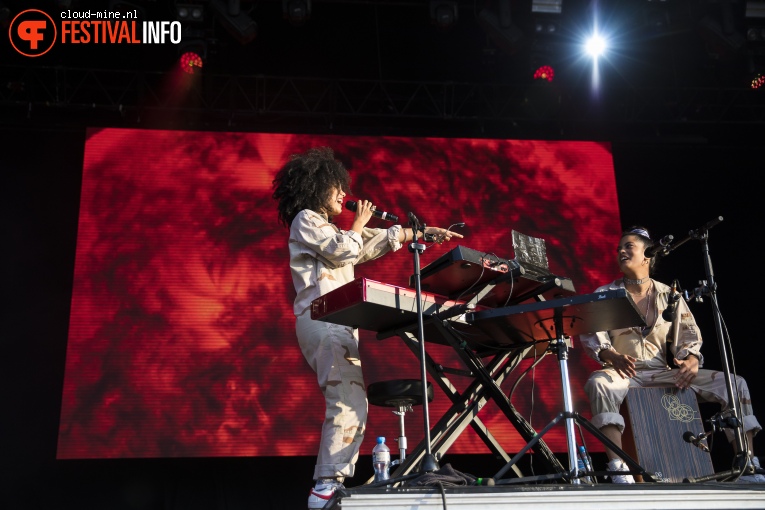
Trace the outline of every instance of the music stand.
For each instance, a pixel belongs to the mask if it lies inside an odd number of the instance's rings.
[[[510,336],[528,341],[549,341],[549,349],[557,355],[561,377],[564,405],[564,412],[560,413],[494,476],[495,481],[499,479],[556,424],[565,419],[569,465],[568,473],[527,477],[522,480],[547,480],[554,478],[572,479],[578,484],[578,478],[585,475],[578,471],[574,422],[579,423],[604,444],[622,458],[634,471],[649,481],[655,481],[654,477],[583,417],[573,410],[568,369],[568,347],[565,339],[570,336],[645,325],[645,321],[623,288],[596,293],[469,313],[465,317],[466,322],[474,324],[490,333],[502,329]]]

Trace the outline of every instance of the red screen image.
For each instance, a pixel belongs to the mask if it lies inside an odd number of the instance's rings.
[[[614,241],[621,229],[610,144],[594,142],[203,132],[125,129],[91,129],[86,142],[65,376],[57,456],[61,459],[256,456],[313,456],[317,452],[325,405],[315,377],[298,348],[292,306],[295,294],[288,266],[288,230],[278,222],[271,180],[291,155],[318,146],[331,146],[353,176],[351,200],[367,199],[403,219],[412,211],[425,224],[444,227],[465,221],[462,241],[430,245],[420,258],[423,267],[458,245],[514,259],[511,230],[545,240],[551,273],[570,278],[579,294],[586,294],[617,276]],[[563,409],[560,369],[554,356],[549,356],[523,379],[512,395],[513,406],[539,431]],[[419,361],[397,336],[379,341],[373,332],[362,330],[360,346],[366,384],[397,378],[419,378]],[[356,267],[356,276],[405,287],[414,269],[412,255],[404,249]],[[596,363],[585,356],[575,337],[568,364],[575,411],[591,416],[583,385]],[[526,442],[491,402],[479,415],[508,453],[518,451]],[[364,453],[377,436],[398,437],[398,419],[389,409],[370,405]],[[453,453],[485,453],[489,450],[469,427],[448,452]],[[423,438],[421,405],[407,415],[407,437],[412,448]],[[447,410],[451,401],[436,386],[429,417],[432,425]],[[566,452],[565,427],[554,427],[543,439],[554,452]],[[460,363],[444,346],[425,343],[430,354]],[[349,228],[354,214],[346,211],[335,219],[340,228]],[[502,386],[508,390],[530,361],[526,359]],[[390,224],[375,218],[367,226],[385,228]],[[603,451],[595,439],[587,441],[592,451]],[[454,375],[455,387],[471,381]]]

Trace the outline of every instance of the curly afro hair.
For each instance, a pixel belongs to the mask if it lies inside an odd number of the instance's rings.
[[[291,155],[290,161],[281,168],[273,181],[274,191],[272,197],[278,201],[278,213],[280,222],[289,229],[294,218],[301,210],[308,209],[318,212],[323,212],[334,187],[350,193],[351,178],[347,170],[341,162],[335,159],[333,150],[328,147],[319,147],[310,149],[304,153]]]

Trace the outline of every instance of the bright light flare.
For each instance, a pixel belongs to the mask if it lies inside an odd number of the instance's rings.
[[[605,53],[606,47],[606,42],[604,38],[598,34],[594,34],[586,41],[585,46],[586,51],[592,58],[596,59]]]

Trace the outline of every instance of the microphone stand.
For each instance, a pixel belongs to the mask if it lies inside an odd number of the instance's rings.
[[[413,232],[413,239],[408,248],[413,255],[414,271],[414,278],[417,307],[418,331],[418,339],[420,346],[420,364],[423,396],[422,400],[424,424],[425,453],[420,465],[420,471],[426,473],[436,471],[439,467],[437,460],[432,453],[428,404],[427,375],[424,329],[424,321],[423,317],[420,260],[420,255],[426,250],[426,245],[419,241],[418,232],[424,237],[426,225],[421,225],[415,215],[411,211],[408,215],[409,222]]]
[[[688,301],[692,299],[700,300],[702,295],[709,295],[712,303],[713,315],[725,380],[729,403],[729,413],[731,417],[728,426],[733,429],[735,445],[737,451],[733,464],[733,469],[722,475],[728,475],[743,472],[748,463],[749,453],[745,447],[744,436],[742,431],[738,395],[734,393],[722,323],[721,313],[717,305],[716,292],[716,286],[711,258],[709,252],[708,233],[710,229],[723,221],[722,216],[718,216],[701,227],[690,231],[687,237],[672,246],[665,247],[663,251],[665,256],[688,240],[693,239],[701,241],[704,260],[706,279],[699,288],[694,289],[693,296],[688,296],[686,291],[685,299]],[[717,478],[713,474],[711,478],[705,477],[696,480],[710,479]]]

